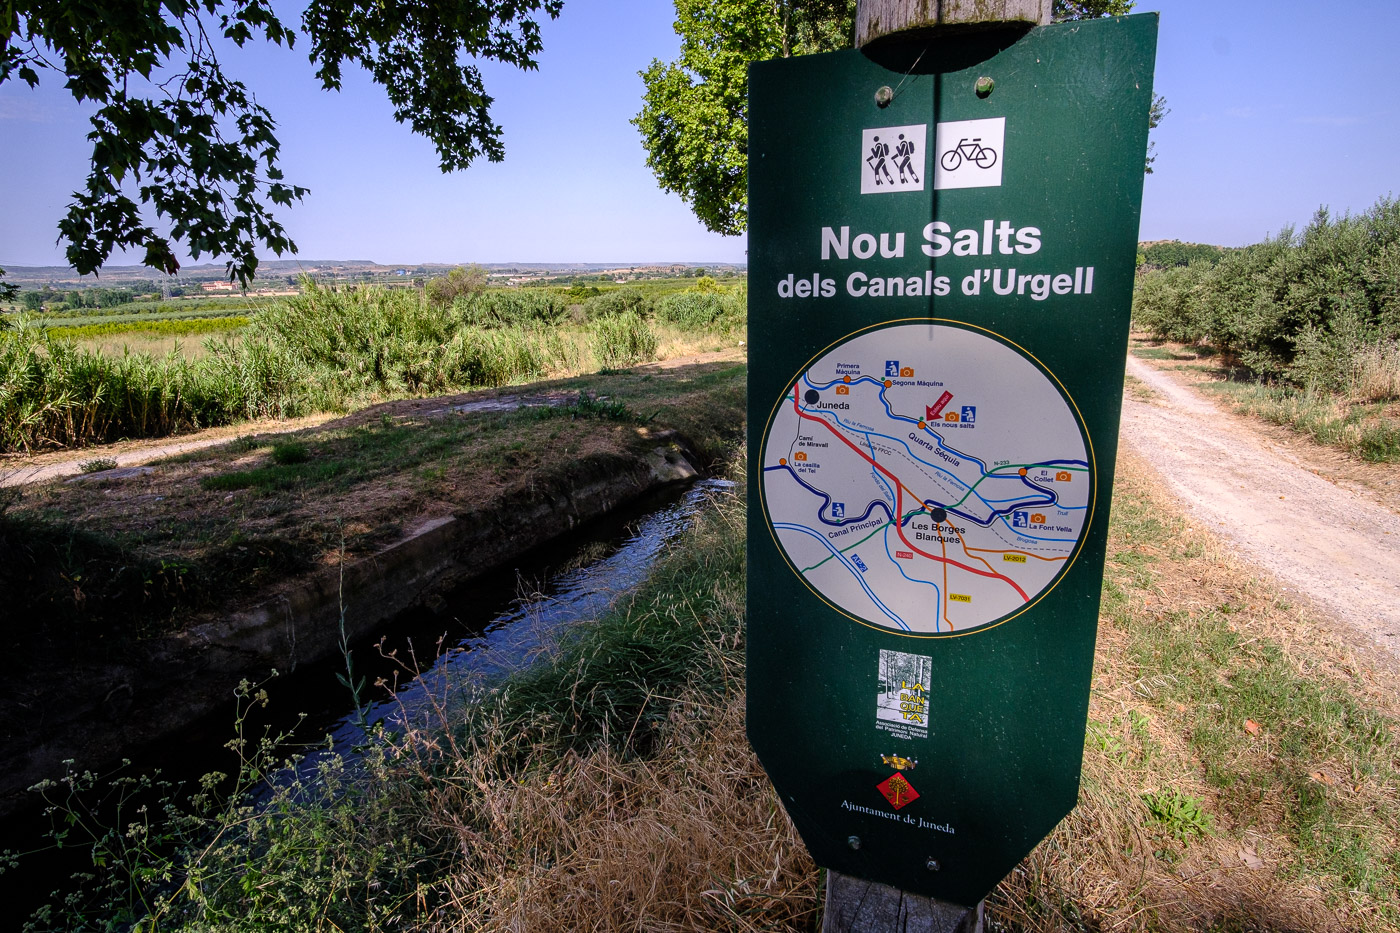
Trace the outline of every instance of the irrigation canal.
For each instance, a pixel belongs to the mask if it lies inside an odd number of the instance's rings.
[[[571,625],[600,616],[613,602],[643,581],[660,554],[705,509],[732,492],[730,481],[708,479],[660,490],[527,555],[513,570],[478,579],[397,617],[374,636],[350,647],[354,681],[364,680],[360,707],[341,678],[347,673],[344,657],[282,673],[264,683],[271,701],[265,707],[251,710],[243,730],[248,739],[293,731],[292,742],[323,749],[305,758],[299,769],[307,773],[326,749],[351,758],[365,738],[365,725],[428,714],[434,697],[489,687],[547,650],[553,638]],[[153,774],[191,788],[206,772],[235,772],[238,762],[226,745],[234,735],[233,714],[229,712],[210,717],[152,747],[133,749],[120,775]],[[75,871],[92,870],[79,847],[24,857],[16,869],[0,874],[0,893],[12,918],[26,917]],[[36,795],[35,807],[0,823],[1,847],[22,853],[42,847],[49,822]],[[391,694],[374,684],[380,679],[396,686]]]

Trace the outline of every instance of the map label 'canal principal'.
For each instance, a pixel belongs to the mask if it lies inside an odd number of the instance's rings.
[[[750,70],[748,733],[783,802],[817,863],[846,873],[968,906],[982,898],[1074,805],[1077,795],[1115,460],[1158,21],[1146,15],[1042,26],[1013,41],[993,33],[759,63]]]

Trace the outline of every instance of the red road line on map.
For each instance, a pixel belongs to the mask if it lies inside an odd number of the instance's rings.
[[[950,587],[948,581],[947,561],[943,565],[942,611],[943,619],[948,625],[948,631],[953,631],[953,625],[948,615]],[[941,538],[941,523],[935,523],[935,530]],[[946,559],[946,543],[940,541],[940,547]]]
[[[795,413],[798,417],[819,423],[874,467],[894,482],[897,496],[895,515],[902,515],[902,492],[907,488],[900,479],[877,462],[823,419],[807,414],[801,410],[796,391],[793,395]],[[900,539],[912,550],[932,560],[944,562],[977,575],[1001,580],[1015,589],[1025,602],[1029,602],[1029,598],[1022,588],[1009,578],[995,572],[979,570],[949,558],[936,556],[924,551],[911,543],[904,534],[902,525],[896,520],[895,526]]]

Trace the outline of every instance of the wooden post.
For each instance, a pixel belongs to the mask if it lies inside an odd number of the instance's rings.
[[[1052,0],[857,0],[855,44],[858,48],[877,40],[912,32],[928,34],[955,28],[989,28],[1023,24],[1027,27],[1048,24],[1051,20]]]
[[[889,886],[852,877],[833,870],[828,870],[823,926],[823,933],[984,933],[984,902],[969,908],[908,893]]]
[[[920,896],[828,869],[823,933],[984,933],[984,902],[969,908]],[[897,41],[901,35],[928,36],[957,29],[1042,25],[1051,22],[1052,0],[857,0],[855,45],[861,47],[876,41]]]

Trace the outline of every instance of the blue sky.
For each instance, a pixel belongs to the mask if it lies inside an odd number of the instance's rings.
[[[430,144],[394,122],[383,93],[352,69],[341,94],[319,92],[303,51],[258,47],[224,57],[227,70],[247,82],[279,121],[285,174],[312,193],[283,218],[306,259],[367,259],[383,262],[743,262],[745,240],[708,234],[677,197],[658,190],[630,119],[640,108],[641,82],[637,74],[654,58],[671,59],[678,48],[668,0],[567,0],[560,20],[546,24],[539,72],[486,66],[495,119],[505,128],[506,160],[443,177]],[[1390,0],[1326,5],[1285,0],[1228,3],[1217,0],[1140,0],[1138,9],[1162,12],[1156,83],[1172,111],[1156,133],[1157,171],[1146,180],[1141,236],[1240,245],[1305,222],[1320,205],[1357,212],[1399,189],[1400,95],[1393,36],[1400,35],[1400,3]],[[13,80],[0,87],[0,173],[6,192],[0,215],[0,264],[37,265],[63,262],[55,225],[86,170],[85,117],[56,81],[35,92]]]

